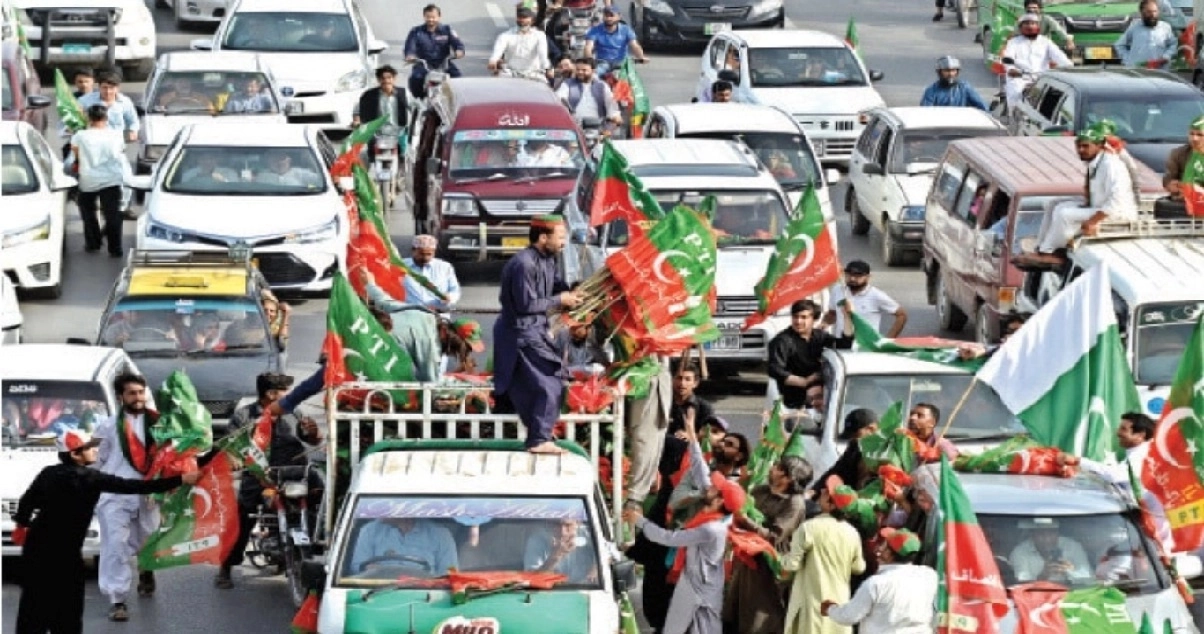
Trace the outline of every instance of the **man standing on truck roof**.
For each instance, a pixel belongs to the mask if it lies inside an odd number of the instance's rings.
[[[527,430],[526,448],[533,453],[562,453],[552,440],[552,430],[560,415],[563,392],[562,370],[563,358],[549,331],[548,311],[552,309],[576,307],[582,300],[575,291],[569,291],[560,276],[556,257],[563,249],[567,239],[567,228],[561,215],[545,215],[532,219],[529,231],[529,246],[512,257],[503,268],[499,296],[501,311],[494,325],[494,395],[509,399]]]

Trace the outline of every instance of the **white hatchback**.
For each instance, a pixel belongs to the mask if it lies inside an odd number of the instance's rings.
[[[24,291],[50,298],[61,296],[64,242],[65,208],[68,189],[76,185],[75,179],[62,174],[61,159],[41,134],[27,123],[7,121],[0,124],[0,144],[2,148],[2,166],[0,172],[5,211],[0,217],[0,231],[3,235],[0,251],[0,269]]]
[[[329,291],[334,273],[342,269],[349,236],[349,224],[343,199],[329,173],[336,152],[323,133],[314,126],[244,122],[193,124],[182,129],[153,175],[132,178],[135,187],[147,191],[145,213],[139,218],[136,232],[137,250],[227,251],[238,248],[251,249],[253,261],[273,289],[307,293]]]

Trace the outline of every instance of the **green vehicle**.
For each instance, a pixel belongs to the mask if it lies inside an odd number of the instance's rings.
[[[1076,65],[1119,64],[1120,59],[1113,45],[1123,34],[1133,20],[1140,19],[1135,0],[1044,0],[1044,14],[1051,23],[1041,29],[1059,46],[1066,49],[1065,33],[1072,37],[1075,48],[1070,56]],[[978,0],[977,12],[984,62],[998,73],[1001,54],[1009,38],[1014,35],[1017,22],[1024,13],[1024,0]],[[1160,2],[1162,19],[1170,23],[1177,33],[1181,33],[1187,22],[1182,11],[1169,2]],[[1172,69],[1177,70],[1188,68],[1181,55],[1174,62]],[[1051,28],[1054,21],[1061,29]]]

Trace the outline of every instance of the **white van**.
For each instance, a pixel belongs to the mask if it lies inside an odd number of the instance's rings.
[[[666,211],[679,204],[695,207],[708,196],[716,196],[714,228],[730,237],[720,237],[715,287],[718,298],[714,321],[723,336],[705,346],[708,360],[757,364],[767,359],[767,346],[772,337],[789,325],[788,309],[747,330],[741,330],[746,317],[757,310],[758,302],[753,286],[763,277],[779,236],[785,229],[793,213],[788,196],[750,148],[732,141],[701,139],[652,139],[617,141],[610,143]],[[572,236],[563,256],[567,282],[584,280],[604,264],[605,256],[629,243],[626,223],[618,221],[594,229],[588,226],[589,206],[596,177],[596,164],[603,148],[599,146],[579,177],[575,193],[564,207]]]

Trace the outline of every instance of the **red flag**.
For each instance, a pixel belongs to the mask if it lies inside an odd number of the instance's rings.
[[[1186,65],[1194,68],[1196,61],[1196,46],[1195,42],[1197,29],[1197,24],[1195,20],[1191,20],[1179,38],[1180,50],[1183,54]]]
[[[1035,582],[1014,586],[1009,590],[1014,603],[1019,625],[1017,634],[1064,634],[1069,630],[1059,604],[1068,591],[1066,587],[1048,582]]]
[[[730,526],[728,530],[728,538],[731,544],[734,557],[750,568],[756,568],[760,565],[767,565],[776,579],[781,574],[780,561],[777,551],[772,543],[755,533]]]
[[[311,591],[306,599],[301,606],[291,623],[291,630],[292,634],[317,634],[318,630],[318,622],[320,602],[316,593]]]
[[[626,160],[606,141],[598,162],[597,175],[590,207],[590,225],[595,226],[616,220],[627,221],[630,236],[634,236],[642,232],[642,225],[659,220],[666,215],[656,200],[629,168]]]
[[[391,297],[399,301],[404,301],[406,296],[404,285],[405,271],[393,265],[388,247],[378,232],[375,223],[358,213],[358,206],[353,195],[349,193],[344,198],[350,200],[348,207],[352,230],[347,249],[346,261],[349,281],[357,294],[362,298],[367,298],[363,272],[369,273],[375,284]],[[352,208],[357,211],[352,215]]]
[[[238,535],[238,504],[233,479],[233,466],[227,453],[221,452],[201,470],[202,476],[194,486],[183,486],[168,494],[161,506],[162,522],[158,530],[150,536],[138,554],[139,567],[143,570],[155,570],[177,566],[204,563],[218,565],[228,556]]]
[[[360,156],[364,146],[363,142],[354,145],[346,152],[337,157],[336,161],[331,166],[330,171],[332,178],[337,182],[339,178],[353,176],[353,165],[360,163]]]
[[[991,634],[998,632],[999,619],[1008,611],[1007,595],[991,549],[961,484],[946,458],[942,454],[939,503],[943,519],[940,525],[939,540],[944,546],[938,553],[937,571],[940,577],[940,589],[938,593],[938,634],[950,634],[972,632]]]

